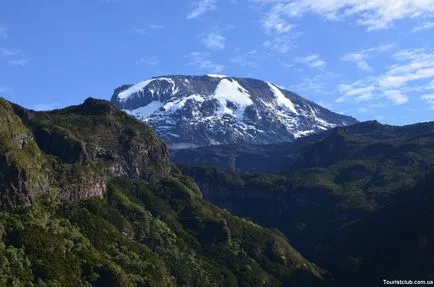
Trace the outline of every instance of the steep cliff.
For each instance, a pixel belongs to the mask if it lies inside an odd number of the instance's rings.
[[[34,112],[1,100],[0,105],[1,113],[0,118],[1,136],[0,167],[3,171],[1,184],[5,186],[1,193],[3,207],[8,208],[24,203],[30,203],[36,194],[46,189],[58,189],[63,198],[84,199],[93,196],[100,196],[104,193],[108,181],[112,178],[122,176],[130,178],[152,180],[168,176],[171,168],[165,144],[160,141],[152,129],[117,109],[108,102],[88,98],[83,104],[50,112]]]

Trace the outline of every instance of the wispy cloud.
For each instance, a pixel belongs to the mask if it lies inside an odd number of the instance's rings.
[[[274,52],[278,52],[276,53],[284,54],[288,52],[294,48],[297,47],[296,39],[302,34],[298,32],[296,33],[288,33],[278,36],[271,36],[268,40],[264,41],[262,45],[267,48],[271,49]]]
[[[22,67],[28,64],[29,62],[29,60],[25,58],[20,58],[22,59],[10,60],[8,61],[8,65],[13,66],[20,66]]]
[[[187,19],[195,19],[205,14],[210,11],[215,10],[217,7],[217,0],[199,0],[194,2],[191,6],[191,8],[187,16]]]
[[[356,63],[357,67],[361,70],[368,72],[370,72],[373,70],[366,60],[367,60],[369,56],[365,53],[359,52],[355,52],[345,55],[344,57],[340,58],[345,61]]]
[[[163,25],[155,24],[149,24],[148,27],[149,29],[158,30],[164,29],[164,26]]]
[[[189,54],[184,57],[188,59],[188,65],[197,67],[198,68],[202,70],[206,70],[207,72],[218,73],[222,72],[224,68],[224,65],[216,64],[209,59],[209,55],[208,53],[200,52],[193,52]]]
[[[398,105],[405,103],[408,101],[408,97],[398,90],[387,90],[385,91],[384,92],[384,96],[395,104]]]
[[[276,53],[284,54],[297,47],[296,39],[302,35],[302,33],[296,29],[297,25],[290,23],[285,18],[280,16],[279,9],[280,6],[279,1],[263,0],[264,1],[254,0],[249,0],[257,6],[258,3],[261,8],[267,7],[267,4],[274,3],[270,9],[265,9],[264,16],[260,22],[261,26],[268,38],[267,40],[263,42],[263,47],[269,48],[271,50]]]
[[[46,111],[53,110],[58,108],[58,104],[38,104],[34,106],[31,108],[35,111]]]
[[[241,53],[238,51],[236,55],[230,59],[230,63],[236,64],[242,67],[257,68],[259,65],[257,61],[259,57],[258,58],[258,54],[257,50],[252,50],[245,53]]]
[[[384,98],[396,105],[400,105],[406,103],[408,100],[408,96],[402,93],[401,91],[393,89],[383,89],[373,82],[365,81],[359,81],[352,84],[342,84],[338,86],[338,91],[343,95],[336,99],[336,103],[341,103],[346,101],[353,100],[356,102],[365,102],[381,98]]]
[[[225,44],[226,38],[220,34],[215,32],[210,32],[202,37],[201,42],[206,47],[209,49],[216,50],[220,50],[225,48]]]
[[[291,24],[279,15],[277,11],[279,7],[275,7],[268,11],[265,15],[261,22],[262,27],[269,39],[263,42],[263,46],[269,48],[274,52],[283,54],[287,52],[296,47],[296,40],[302,33],[296,30],[296,25]]]
[[[135,33],[140,35],[144,35],[148,36],[153,34],[156,31],[164,29],[164,27],[163,25],[155,24],[148,24],[148,25],[144,27],[134,28],[131,30]]]
[[[5,47],[2,44],[0,47],[0,57],[5,58],[6,61],[9,66],[24,66],[29,63],[29,59],[24,56],[21,50],[17,49],[12,49]],[[0,38],[5,38],[8,36],[7,32],[8,32],[7,28],[3,26],[0,26]]]
[[[420,31],[429,29],[434,28],[434,21],[426,21],[428,22],[424,22],[419,25],[415,27],[414,27],[412,31],[415,32],[420,32]]]
[[[391,67],[379,80],[379,86],[387,88],[399,88],[405,86],[408,82],[434,78],[434,52],[429,52],[423,49],[411,49],[409,50],[402,50],[395,53],[394,58],[400,63]]]
[[[406,19],[420,19],[434,17],[434,6],[431,0],[332,0],[323,1],[315,0],[300,0],[296,1],[288,0],[251,0],[251,2],[257,3],[269,6],[269,12],[264,19],[271,19],[283,28],[290,24],[289,20],[301,17],[308,13],[320,15],[329,21],[335,21],[345,19],[355,19],[356,23],[370,31],[385,29],[393,27],[396,21]]]
[[[341,102],[349,100],[362,101],[377,100],[382,98],[396,105],[400,105],[409,101],[409,94],[416,92],[432,91],[434,88],[434,52],[423,49],[409,49],[396,51],[391,54],[391,58],[397,62],[394,65],[387,67],[383,73],[375,76],[368,77],[350,84],[342,84],[338,86],[338,91],[342,94],[335,102]]]
[[[373,57],[377,54],[381,52],[383,52],[391,50],[394,46],[393,44],[388,44],[386,45],[382,45],[378,47],[371,48],[358,51],[347,54],[342,57],[341,56],[341,60],[355,63],[359,69],[368,72],[370,72],[374,69],[368,64],[367,60]]]
[[[313,93],[325,95],[330,93],[333,90],[329,86],[329,84],[332,80],[340,77],[340,75],[335,73],[329,72],[322,72],[311,76],[307,76],[303,77],[299,83],[290,86],[290,89],[296,92],[303,93]]]
[[[287,22],[284,18],[280,17],[279,13],[278,11],[280,6],[275,6],[267,13],[262,21],[263,28],[264,28],[266,32],[271,33],[281,34],[285,34],[289,32],[295,27],[294,25]]]
[[[19,54],[20,54],[21,51],[19,50],[11,50],[6,48],[0,47],[0,55],[3,57],[8,57],[15,56]]]
[[[294,60],[296,62],[304,64],[312,68],[316,68],[318,69],[322,68],[326,66],[326,62],[317,54],[313,54],[305,57],[299,57]]]
[[[434,94],[425,94],[420,97],[420,99],[424,101],[429,105],[430,105],[430,109],[433,109],[434,111]]]
[[[142,57],[136,61],[136,64],[141,65],[139,64],[143,64],[151,66],[155,66],[159,64],[160,62],[158,58],[159,57],[154,57],[146,58]]]
[[[364,85],[360,82],[355,82],[357,83],[349,84],[340,84],[338,87],[338,91],[342,94],[343,94],[347,97],[349,97],[354,98],[356,102],[360,102],[369,100],[373,98],[375,94],[373,94],[376,89],[377,88],[373,85]],[[345,100],[344,97],[337,98],[337,102],[342,102]]]

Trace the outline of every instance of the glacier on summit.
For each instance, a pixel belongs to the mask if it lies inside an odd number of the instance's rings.
[[[351,117],[334,113],[290,91],[280,88],[274,84],[255,79],[246,78],[230,77],[223,75],[210,74],[203,76],[171,76],[157,77],[140,82],[134,85],[125,85],[115,90],[112,99],[113,104],[138,119],[144,121],[154,128],[162,139],[168,144],[169,148],[203,146],[221,144],[266,144],[280,142],[292,141],[297,138],[339,126],[354,124],[358,121]]]

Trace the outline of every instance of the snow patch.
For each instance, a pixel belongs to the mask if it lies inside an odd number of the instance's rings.
[[[153,79],[149,80],[143,81],[135,85],[134,85],[127,89],[123,91],[118,94],[118,99],[123,100],[127,99],[129,97],[133,94],[138,92],[145,88],[145,87],[153,81],[155,80]]]
[[[299,114],[298,113],[294,105],[291,100],[284,95],[279,88],[274,85],[270,83],[267,83],[274,95],[279,106],[289,109],[292,113],[297,114]]]
[[[310,107],[309,105],[310,112],[311,110],[311,115],[312,115],[315,121],[316,122],[321,125],[325,127],[327,127],[332,128],[336,126],[332,124],[317,116],[315,111],[317,111],[317,109],[312,109],[311,105]]]
[[[173,80],[169,78],[156,78],[154,79],[146,80],[138,83],[123,91],[118,94],[118,99],[124,101],[134,94],[135,94],[141,91],[146,88],[149,84],[155,81],[165,81],[169,82],[172,86],[171,91],[173,95],[180,91],[179,90],[178,86],[177,88]],[[157,92],[151,89],[150,92],[153,94]]]
[[[153,101],[151,102],[145,106],[132,110],[123,110],[129,114],[141,119],[145,119],[149,117],[156,111],[163,106],[164,103],[160,101]]]
[[[163,108],[167,111],[171,111],[172,112],[177,110],[183,108],[188,100],[192,100],[200,103],[204,102],[204,98],[200,95],[190,95],[190,96],[172,101],[165,104]]]
[[[316,131],[312,130],[306,130],[304,131],[294,131],[293,134],[296,139],[302,137],[307,136],[314,133]]]
[[[227,106],[229,101],[237,106],[237,110],[235,112],[237,118],[241,120],[243,115],[246,107],[253,104],[253,102],[250,97],[252,97],[247,90],[240,85],[237,81],[233,80],[225,79],[221,80],[214,93],[214,98],[218,100],[220,104],[220,115],[227,114],[234,115],[234,111]]]

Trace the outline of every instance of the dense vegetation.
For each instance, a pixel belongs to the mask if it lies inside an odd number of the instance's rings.
[[[202,193],[192,179],[183,175],[178,169],[170,164],[165,147],[148,127],[119,111],[107,102],[90,99],[81,105],[48,113],[38,113],[26,110],[0,99],[0,241],[0,286],[310,286],[324,283],[327,273],[302,257],[279,231],[265,229],[248,220],[238,218],[202,199]]]
[[[183,172],[193,177],[199,185],[206,199],[240,216],[248,217],[260,224],[281,230],[295,247],[310,259],[327,269],[345,286],[374,286],[385,278],[434,278],[434,270],[429,258],[434,255],[432,246],[434,242],[432,214],[434,204],[433,200],[434,124],[429,123],[403,127],[384,126],[374,122],[368,122],[345,128],[337,128],[322,135],[304,139],[295,145],[277,149],[281,156],[274,158],[274,167],[280,171],[272,173],[258,173],[240,172],[204,167],[180,166]],[[254,160],[265,155],[257,154],[252,160],[250,166],[261,166],[263,162]],[[215,158],[216,152],[207,155],[203,154],[202,159]]]
[[[56,193],[43,194],[34,205],[1,215],[0,274],[0,285],[5,286],[46,286],[238,286],[280,286],[283,282],[310,283],[321,280],[316,267],[301,257],[287,242],[283,235],[266,230],[248,221],[239,219],[203,201],[200,197],[200,192],[188,178],[177,176],[152,184],[146,182],[117,179],[112,181],[104,198],[94,198],[81,202],[61,201]]]

